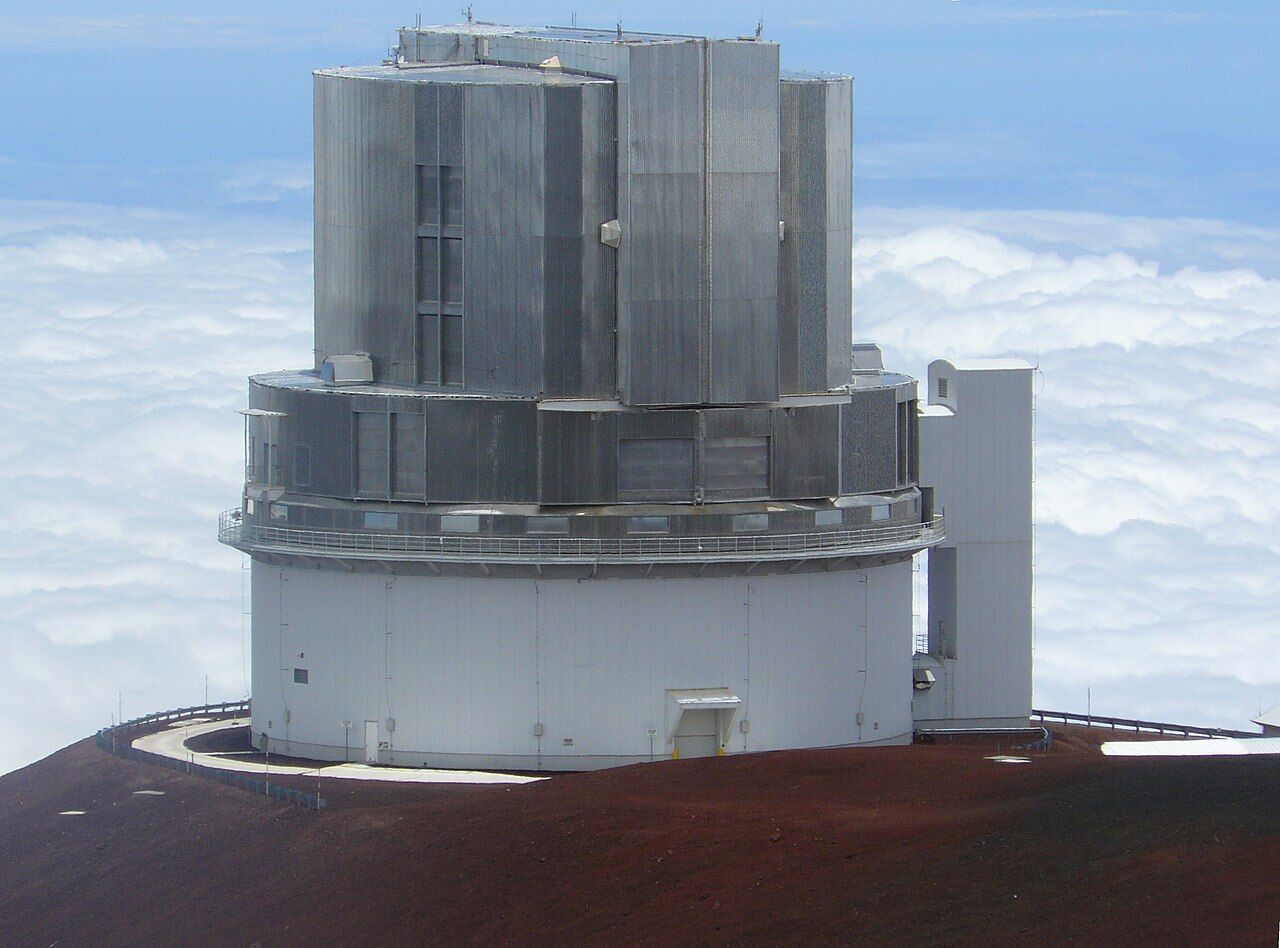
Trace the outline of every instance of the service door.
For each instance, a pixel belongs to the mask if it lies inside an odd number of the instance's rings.
[[[377,764],[379,760],[379,725],[377,721],[365,721],[365,763],[370,764]]]
[[[681,759],[700,757],[716,756],[719,749],[719,723],[716,709],[686,709],[681,714],[675,736],[675,756]]]

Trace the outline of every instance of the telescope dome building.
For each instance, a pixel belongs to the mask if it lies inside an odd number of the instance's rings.
[[[252,725],[255,744],[296,756],[412,766],[575,770],[659,759],[787,748],[906,743],[919,726],[1026,724],[1031,704],[1031,367],[1016,361],[937,361],[923,406],[915,379],[884,370],[876,346],[852,343],[852,79],[780,71],[778,46],[768,41],[470,24],[402,29],[394,59],[382,64],[315,73],[315,352],[312,366],[252,377],[246,414],[246,482],[241,506],[222,515],[220,539],[252,556]],[[913,649],[913,559],[928,549],[929,633]]]

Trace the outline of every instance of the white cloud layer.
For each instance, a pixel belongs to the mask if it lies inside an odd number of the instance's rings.
[[[1022,354],[1045,372],[1037,413],[1037,703],[1079,710],[1091,686],[1095,711],[1240,726],[1261,704],[1280,703],[1276,594],[1280,584],[1280,415],[1272,389],[1280,354],[1280,233],[1209,221],[1124,219],[1049,212],[965,212],[919,209],[859,213],[858,336],[880,340],[892,365],[919,375],[932,357]],[[0,328],[10,403],[0,423],[0,508],[7,541],[0,553],[0,662],[8,671],[0,716],[22,725],[0,747],[0,772],[24,764],[106,723],[122,691],[125,716],[201,701],[206,673],[213,699],[241,697],[247,689],[241,625],[241,557],[214,540],[215,515],[238,498],[245,375],[310,361],[310,233],[306,223],[262,216],[204,218],[77,204],[0,203]]]
[[[1039,706],[1083,709],[1088,688],[1097,712],[1240,727],[1260,706],[1280,703],[1280,532],[1280,415],[1273,390],[1280,359],[1280,233],[1204,220],[1147,220],[1049,212],[963,212],[919,209],[860,214],[857,259],[858,335],[882,342],[889,361],[918,375],[933,357],[1021,355],[1044,371],[1037,406],[1036,700]]]
[[[242,404],[249,372],[306,363],[310,349],[310,234],[307,225],[260,218],[212,222],[150,211],[63,204],[0,203],[0,347],[5,351],[9,404],[0,423],[0,512],[7,540],[0,552],[0,663],[8,672],[0,716],[18,723],[0,749],[0,773],[36,758],[108,722],[122,691],[125,716],[201,701],[206,673],[213,698],[242,697],[246,687],[241,647],[240,555],[214,541],[217,511],[234,504],[239,491]]]

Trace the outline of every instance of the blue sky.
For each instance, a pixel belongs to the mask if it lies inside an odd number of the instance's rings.
[[[1280,128],[1280,13],[1271,3],[1047,3],[934,0],[792,4],[652,4],[622,17],[627,28],[742,35],[763,15],[766,36],[783,42],[783,65],[856,75],[857,335],[882,342],[890,365],[920,376],[932,358],[1021,354],[1043,369],[1037,408],[1036,703],[1080,710],[1090,689],[1095,712],[1238,727],[1280,697],[1280,414],[1273,390],[1280,353]],[[308,363],[311,344],[311,68],[380,59],[402,22],[458,20],[455,5],[336,4],[0,3],[0,348],[7,356],[10,408],[0,419],[0,661],[9,672],[0,718],[35,722],[0,748],[0,772],[22,765],[104,724],[122,700],[126,716],[200,700],[242,697],[247,689],[239,555],[213,540],[217,512],[238,500],[245,375]],[[477,17],[528,23],[569,22],[574,4],[477,4]],[[619,6],[576,6],[579,25],[614,25]]]
[[[1163,0],[1114,4],[953,0],[786,3],[769,0],[758,4],[705,3],[690,15],[687,4],[577,5],[578,23],[596,25],[625,24],[662,30],[732,34],[750,32],[762,15],[767,36],[783,43],[786,65],[854,73],[857,80],[859,202],[871,206],[1043,207],[1158,216],[1210,216],[1266,224],[1280,208],[1276,163],[1280,150],[1280,73],[1273,60],[1280,43],[1280,15],[1270,3]],[[209,168],[228,162],[304,162],[309,159],[310,68],[369,60],[384,55],[395,27],[421,13],[427,21],[455,20],[454,4],[360,4],[320,2],[310,4],[12,3],[0,7],[0,127],[10,131],[0,141],[0,196],[123,201],[158,199],[203,203]],[[574,4],[496,2],[477,5],[476,16],[500,21],[567,22]]]

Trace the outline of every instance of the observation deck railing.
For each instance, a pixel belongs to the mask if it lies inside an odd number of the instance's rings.
[[[611,563],[626,564],[740,562],[775,560],[830,559],[917,551],[938,544],[946,537],[941,516],[925,522],[877,526],[847,530],[825,530],[803,533],[695,536],[652,535],[602,538],[558,536],[485,536],[465,534],[429,535],[402,533],[346,532],[312,528],[249,524],[241,519],[239,508],[223,512],[219,520],[219,541],[247,552],[274,552],[306,556],[386,560],[449,561],[525,564]]]
[[[1066,725],[1129,730],[1164,735],[1179,735],[1185,738],[1195,737],[1206,738],[1254,738],[1262,736],[1262,731],[1249,731],[1104,716],[1088,713],[1083,714],[1050,710],[1032,709],[1031,717],[1043,723],[1060,722]]]
[[[135,748],[131,741],[138,730],[157,724],[169,725],[194,718],[226,719],[250,713],[251,703],[246,700],[190,707],[153,713],[101,729],[94,736],[96,746],[113,755],[156,765],[229,784],[291,804],[300,809],[322,812],[327,802],[317,793],[310,793],[271,781],[268,774],[264,780],[254,779],[243,773],[204,765]]]

